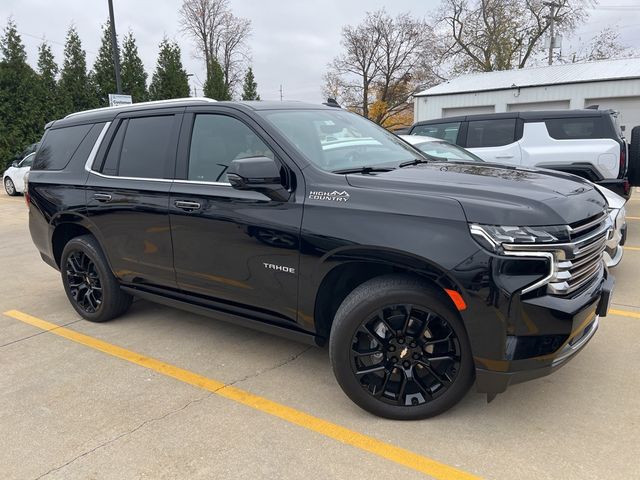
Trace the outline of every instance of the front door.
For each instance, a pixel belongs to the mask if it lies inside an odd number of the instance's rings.
[[[236,311],[242,310],[245,315],[286,324],[296,320],[300,231],[303,205],[292,200],[287,202],[274,201],[259,192],[234,190],[227,181],[226,170],[234,159],[258,156],[267,156],[281,162],[275,145],[268,146],[258,126],[249,119],[220,109],[220,111],[185,114],[180,151],[176,179],[171,188],[169,206],[176,274],[179,288],[217,302],[220,308]]]

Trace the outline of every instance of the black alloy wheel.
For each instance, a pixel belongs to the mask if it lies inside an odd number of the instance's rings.
[[[351,366],[362,387],[372,396],[386,403],[398,406],[414,406],[427,403],[443,394],[455,380],[460,368],[461,354],[459,341],[455,332],[446,320],[422,306],[406,305],[390,305],[382,308],[371,318],[364,321],[353,337]]]
[[[98,271],[94,262],[82,251],[74,251],[68,255],[65,267],[65,271],[70,293],[76,303],[81,309],[90,314],[97,312],[102,302],[102,284]]]
[[[433,417],[451,408],[466,395],[475,378],[475,367],[470,344],[462,318],[444,291],[429,281],[411,275],[391,274],[373,278],[358,286],[345,298],[335,314],[329,338],[329,353],[333,371],[339,384],[347,396],[360,407],[378,416],[401,420],[412,420]]]

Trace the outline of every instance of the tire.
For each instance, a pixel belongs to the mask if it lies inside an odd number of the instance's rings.
[[[365,410],[378,416],[400,420],[422,419],[437,415],[451,408],[465,396],[474,381],[475,371],[467,334],[459,315],[444,293],[425,281],[402,275],[385,275],[368,281],[358,287],[347,296],[336,313],[329,338],[329,354],[335,376],[342,389],[351,400]],[[402,390],[402,379],[408,379],[407,371],[414,380],[407,380]],[[382,326],[380,314],[384,317],[389,328]],[[362,356],[355,356],[355,350]],[[368,373],[361,371],[376,370]]]
[[[6,193],[10,196],[17,196],[18,194],[17,189],[16,191],[15,185],[10,177],[6,177],[4,180],[4,185]]]
[[[104,322],[124,314],[129,308],[132,302],[132,296],[122,291],[118,282],[111,271],[107,261],[96,239],[90,235],[84,235],[71,239],[65,246],[61,255],[60,269],[64,288],[68,298],[73,307],[84,319],[94,322]]]
[[[631,132],[631,142],[629,146],[629,159],[627,175],[629,182],[632,186],[640,186],[640,126],[635,126]]]

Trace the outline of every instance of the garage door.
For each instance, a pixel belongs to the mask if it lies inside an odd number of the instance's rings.
[[[619,124],[626,126],[627,137],[633,127],[640,125],[640,97],[636,96],[634,97],[617,97],[590,99],[585,99],[585,107],[594,105],[598,105],[600,109],[612,109],[619,112]]]
[[[507,111],[532,111],[555,110],[562,110],[570,108],[570,100],[562,100],[560,101],[553,101],[537,102],[523,103],[507,104]]]
[[[468,115],[495,113],[495,105],[489,105],[487,106],[459,107],[453,108],[442,108],[442,117],[448,117]]]

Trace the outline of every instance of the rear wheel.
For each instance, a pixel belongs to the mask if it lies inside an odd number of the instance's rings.
[[[16,196],[19,194],[18,193],[13,182],[11,178],[7,177],[6,177],[4,181],[4,184],[5,190],[9,196]]]
[[[629,165],[627,175],[629,182],[632,186],[640,186],[640,126],[635,126],[631,132],[631,142],[629,146]]]
[[[132,297],[121,290],[119,284],[110,269],[103,253],[95,238],[90,235],[84,235],[72,239],[65,245],[61,258],[60,270],[66,294],[75,310],[85,319],[95,322],[102,322],[110,320],[125,313],[131,305]]]
[[[330,357],[335,376],[345,393],[362,408],[379,416],[396,419],[418,419],[434,416],[452,407],[466,394],[474,379],[474,368],[466,332],[458,314],[444,295],[430,284],[408,277],[392,275],[373,279],[356,288],[344,301],[336,314],[330,337]]]

